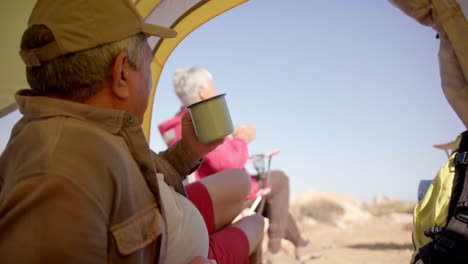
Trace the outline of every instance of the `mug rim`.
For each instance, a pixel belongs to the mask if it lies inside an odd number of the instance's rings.
[[[201,101],[191,104],[192,105],[187,106],[187,108],[190,108],[199,104],[212,100],[217,99],[219,97],[225,96],[226,94],[227,93],[223,93],[218,95],[217,95]]]

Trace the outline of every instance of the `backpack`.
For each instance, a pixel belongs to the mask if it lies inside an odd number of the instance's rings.
[[[448,211],[444,212],[440,211],[438,215],[432,212],[431,216],[435,217],[446,214],[445,225],[435,225],[424,231],[424,235],[429,238],[429,242],[418,248],[418,252],[414,257],[412,263],[437,264],[441,263],[460,264],[468,264],[468,182],[467,178],[468,152],[468,130],[461,134],[457,140],[459,143],[458,149],[454,152],[449,160],[447,170],[441,169],[438,176],[433,180],[438,180],[434,185],[439,184],[439,187],[427,194],[437,198],[425,197],[421,202],[429,203],[438,200],[437,202],[448,207]],[[415,224],[419,221],[424,221],[423,217],[427,217],[429,214],[424,214],[422,209],[418,211],[419,203],[415,210]],[[415,228],[413,231],[413,244],[415,237]],[[444,188],[444,184],[449,187],[451,182],[451,188]],[[429,206],[426,205],[427,208],[437,208]],[[440,198],[445,199],[442,203]],[[451,175],[443,175],[443,173]],[[445,194],[440,192],[446,192]]]

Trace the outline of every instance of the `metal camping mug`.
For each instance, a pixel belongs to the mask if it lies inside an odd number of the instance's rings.
[[[233,125],[227,104],[225,98],[225,94],[221,94],[193,104],[187,107],[191,117],[198,140],[202,143],[208,143],[225,137],[233,132]]]

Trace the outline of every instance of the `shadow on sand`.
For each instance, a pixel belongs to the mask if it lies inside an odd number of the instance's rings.
[[[412,245],[409,243],[398,244],[396,243],[363,243],[361,244],[356,244],[348,246],[347,245],[348,248],[359,249],[382,250],[406,250],[404,249],[412,250]]]

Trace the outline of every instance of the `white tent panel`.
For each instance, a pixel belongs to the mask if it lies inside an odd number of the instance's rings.
[[[153,9],[153,11],[146,17],[145,21],[149,23],[170,27],[174,24],[175,21],[201,1],[199,0],[189,0],[179,1],[163,0],[158,4],[158,8]],[[148,41],[153,49],[160,38],[158,37],[151,37]]]

